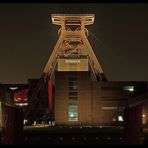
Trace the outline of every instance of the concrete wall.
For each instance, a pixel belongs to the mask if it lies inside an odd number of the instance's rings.
[[[91,124],[92,110],[92,90],[90,78],[90,72],[81,72],[83,73],[79,73],[78,82],[78,98],[79,104],[78,102],[79,114],[79,121],[81,125],[89,125]]]
[[[56,124],[63,125],[67,124],[67,117],[68,113],[67,115],[68,105],[68,81],[67,77],[68,75],[64,72],[65,73],[60,72],[58,73],[56,73],[55,76],[55,89],[56,87],[55,92],[55,109],[54,107],[55,111],[54,110],[55,114],[55,120]]]
[[[68,121],[68,91],[69,93],[68,86],[68,78],[70,75],[70,73],[68,72],[56,72],[55,79],[56,80],[55,83],[55,120],[56,124],[65,125],[65,124],[76,125],[82,125],[80,124],[90,125],[91,121],[91,107],[93,107],[89,104],[91,104],[91,85],[90,76],[90,72],[77,72],[78,74],[78,104],[79,120],[77,121]],[[71,73],[73,73],[72,71]]]
[[[123,91],[122,87],[126,85],[126,83],[114,82],[93,82],[92,85],[92,90],[93,110],[92,109],[93,113],[93,125],[111,125],[120,124],[118,121],[118,117],[119,115],[123,116],[123,111],[124,107],[126,104],[126,99],[135,94],[127,92],[125,92]]]
[[[56,125],[82,125],[86,126],[93,125],[97,126],[106,125],[121,125],[124,123],[122,122],[118,122],[118,116],[123,116],[123,111],[126,105],[128,99],[129,99],[137,95],[144,93],[146,87],[146,83],[144,82],[115,82],[101,81],[99,82],[91,81],[91,73],[89,72],[56,72],[55,77],[55,121]],[[71,73],[77,73],[78,75],[78,121],[73,121],[75,122],[68,121],[68,78]],[[134,91],[126,91],[124,90],[124,86],[134,86]]]

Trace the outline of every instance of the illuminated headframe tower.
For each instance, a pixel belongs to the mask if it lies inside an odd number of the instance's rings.
[[[56,25],[60,25],[61,27],[58,32],[59,38],[53,50],[43,71],[41,77],[36,86],[33,92],[32,96],[30,100],[28,112],[28,115],[30,111],[36,113],[35,109],[37,109],[37,107],[41,99],[39,99],[38,95],[42,88],[44,88],[45,84],[47,84],[52,77],[53,73],[55,70],[60,71],[88,71],[91,69],[95,77],[95,79],[99,81],[106,80],[106,78],[104,74],[100,64],[97,59],[89,42],[87,38],[89,34],[88,30],[86,28],[87,25],[90,25],[94,23],[94,14],[53,14],[52,17],[52,23]],[[48,105],[51,106],[52,102]],[[50,107],[50,110],[52,110],[52,107]]]
[[[100,64],[97,59],[89,42],[87,38],[89,34],[88,30],[86,28],[87,25],[90,25],[94,23],[94,14],[52,14],[52,23],[56,25],[60,25],[61,27],[58,32],[59,38],[45,67],[43,72],[47,77],[45,78],[50,79],[52,76],[52,74],[58,62],[58,71],[88,71],[88,65],[90,66],[97,80],[106,80],[106,78],[104,74]]]

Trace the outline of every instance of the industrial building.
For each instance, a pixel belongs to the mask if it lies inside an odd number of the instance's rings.
[[[138,82],[134,81],[123,81],[119,82],[115,81],[108,81],[104,73],[99,60],[97,59],[95,54],[88,40],[89,31],[85,27],[94,23],[94,14],[54,14],[50,17],[52,18],[52,23],[61,26],[58,33],[59,39],[56,44],[42,73],[40,79],[28,79],[28,84],[22,88],[15,91],[10,91],[7,84],[7,89],[2,90],[13,94],[10,98],[14,101],[10,103],[17,105],[25,103],[28,103],[24,110],[25,114],[25,118],[35,120],[42,117],[46,114],[50,116],[49,120],[55,120],[55,125],[72,126],[90,126],[119,125],[123,125],[124,119],[124,109],[130,108],[130,100],[132,100],[137,96],[147,93],[147,82],[145,81]],[[148,124],[147,105],[143,106],[143,124]],[[132,102],[131,105],[140,104],[140,106],[143,99],[137,102],[137,100]],[[7,93],[2,97],[3,98],[7,98]],[[1,88],[6,88],[5,83]]]
[[[55,123],[58,125],[65,125],[88,126],[102,126],[109,125],[107,126],[116,125],[123,125],[124,117],[124,110],[127,106],[128,99],[132,98],[138,95],[145,93],[147,90],[147,82],[115,82],[101,81],[99,82],[91,80],[91,71],[85,72],[80,71],[78,72],[56,72],[55,77],[56,81],[55,82],[55,119]]]
[[[41,100],[40,104],[36,110],[36,118],[33,118],[32,120],[40,121],[37,119],[43,117],[45,113],[49,114],[49,103],[52,103],[52,115],[54,115],[55,125],[72,126],[116,126],[122,126],[124,122],[124,111],[127,106],[127,101],[130,99],[145,93],[147,90],[147,82],[141,81],[142,82],[130,81],[132,82],[126,81],[113,81],[115,82],[107,81],[102,81],[98,82],[93,80],[91,71],[77,71],[79,72],[73,71],[70,72],[66,71],[55,71],[55,85],[54,83],[53,88],[52,102],[49,102],[47,87],[47,84],[45,89],[43,89],[40,95]],[[7,95],[0,98],[6,98],[5,101],[8,104],[15,105],[23,108],[26,113],[27,111],[27,106],[31,98],[31,95],[39,79],[29,79],[27,84],[21,86],[17,84],[3,84],[3,95],[5,91]],[[144,103],[142,111],[142,121],[143,125],[148,125],[148,103]],[[10,95],[13,91],[8,88],[16,88],[17,86],[19,89],[15,91],[11,97]]]

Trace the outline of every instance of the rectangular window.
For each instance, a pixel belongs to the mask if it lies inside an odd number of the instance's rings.
[[[69,105],[77,105],[77,100],[69,100]]]
[[[77,81],[69,81],[69,87],[77,87]]]
[[[123,121],[123,116],[119,115],[121,116],[118,116],[118,120],[119,122],[123,122],[124,120]]]
[[[73,91],[77,91],[77,85],[73,85],[75,86],[69,86],[69,90]]]
[[[69,109],[68,107],[69,111],[68,113],[69,121],[78,121],[78,110],[77,112],[78,108],[77,103],[75,106],[74,104],[72,105],[69,104]]]
[[[70,77],[69,79],[70,83],[72,81],[76,81],[77,83],[77,77],[73,76],[74,77]]]
[[[78,94],[78,92],[71,92],[73,91],[69,92],[69,96],[77,96]]]
[[[133,92],[134,90],[134,86],[124,86],[123,89],[125,91]]]

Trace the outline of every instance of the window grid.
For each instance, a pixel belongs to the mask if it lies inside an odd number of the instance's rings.
[[[68,121],[78,121],[78,99],[77,101],[78,97],[78,93],[77,82],[77,75],[71,75],[69,78],[69,84],[68,82],[69,86],[68,88],[69,90],[69,96],[68,111]]]

